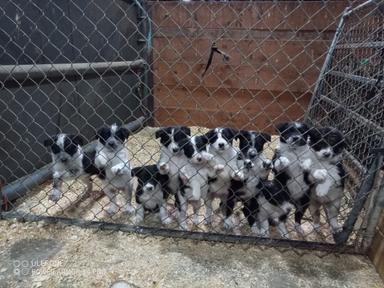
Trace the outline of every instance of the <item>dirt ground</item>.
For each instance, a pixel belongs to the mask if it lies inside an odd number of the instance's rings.
[[[228,244],[155,237],[147,237],[120,232],[108,232],[69,226],[40,223],[21,223],[13,221],[0,221],[0,287],[58,287],[62,288],[77,287],[111,287],[112,283],[121,280],[127,281],[128,285],[119,287],[269,287],[277,288],[282,287],[351,287],[384,287],[383,283],[367,258],[362,256],[325,254],[321,252],[286,249],[282,250],[241,244]]]

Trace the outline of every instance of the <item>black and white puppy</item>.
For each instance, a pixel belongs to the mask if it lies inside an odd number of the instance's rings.
[[[280,137],[280,141],[274,155],[273,160],[275,179],[281,183],[286,183],[286,188],[290,195],[291,201],[295,208],[295,229],[299,234],[303,235],[303,230],[301,226],[301,221],[303,216],[309,205],[310,184],[304,176],[304,171],[300,163],[311,157],[311,153],[309,145],[309,136],[310,128],[307,124],[298,122],[288,122],[277,125],[277,129]]]
[[[160,173],[164,174],[168,174],[170,178],[170,183],[169,183],[171,191],[176,192],[179,186],[178,172],[186,163],[186,159],[183,153],[183,145],[190,140],[189,139],[191,132],[189,127],[183,126],[172,126],[159,129],[155,133],[155,138],[160,140],[161,145],[160,154],[160,158],[157,165]]]
[[[97,138],[95,165],[97,168],[105,171],[105,176],[102,180],[103,190],[110,200],[110,204],[106,212],[111,215],[115,214],[118,210],[118,206],[116,201],[117,191],[121,189],[124,193],[126,201],[124,209],[126,213],[133,213],[135,210],[132,205],[131,201],[132,195],[131,170],[129,160],[128,150],[124,144],[129,135],[129,130],[123,127],[114,124],[110,126],[101,128],[97,131],[96,140]]]
[[[323,127],[311,129],[310,138],[310,144],[313,155],[310,159],[305,160],[302,164],[304,170],[308,172],[308,176],[309,180],[313,185],[311,189],[311,196],[310,209],[314,223],[314,229],[320,232],[320,207],[324,207],[328,221],[330,225],[332,233],[340,232],[342,228],[337,220],[339,214],[344,188],[344,184],[346,173],[341,162],[343,151],[346,147],[346,142],[343,134],[335,128],[331,127]]]
[[[266,158],[263,152],[265,143],[271,141],[271,137],[269,134],[252,131],[241,130],[234,138],[239,139],[240,157],[242,161],[240,165],[242,167],[236,171],[234,177],[231,181],[230,191],[229,196],[225,205],[225,218],[228,218],[232,216],[235,203],[238,201],[242,202],[244,216],[250,221],[248,217],[255,207],[248,207],[251,203],[250,200],[258,194],[257,187],[261,179],[267,179],[272,166],[270,160]]]
[[[159,213],[162,224],[166,225],[170,224],[172,219],[169,216],[167,209],[167,201],[170,191],[167,190],[169,178],[168,175],[161,175],[156,165],[147,165],[140,167],[136,167],[132,169],[132,175],[138,179],[138,184],[135,195],[138,206],[136,210],[135,224],[140,224],[144,219],[145,211],[152,213]]]
[[[238,132],[237,130],[230,128],[218,128],[208,131],[205,135],[209,140],[209,151],[215,160],[217,165],[222,165],[219,170],[221,171],[217,176],[209,180],[209,190],[206,205],[207,211],[212,214],[212,202],[214,198],[219,198],[222,203],[226,203],[229,195],[229,189],[231,184],[231,180],[238,169],[238,157],[239,151],[233,146],[233,142]],[[224,227],[231,230],[234,226],[234,220],[232,216],[224,218]],[[206,215],[208,221],[211,221],[213,215]],[[225,215],[224,207],[222,206],[223,215]]]
[[[95,151],[90,151],[84,152],[81,146],[83,145],[83,140],[81,136],[77,135],[70,135],[62,133],[54,136],[44,141],[44,146],[49,147],[51,151],[53,165],[52,169],[53,183],[53,187],[52,192],[49,197],[50,200],[56,202],[62,197],[62,181],[75,179],[79,178],[83,181],[86,187],[86,192],[90,192],[92,188],[92,184],[90,178],[91,175],[97,174],[102,175],[104,171],[100,171],[94,166]]]
[[[188,204],[191,204],[193,208],[193,222],[196,226],[200,224],[199,215],[199,211],[202,205],[201,200],[205,203],[207,202],[208,188],[208,181],[217,175],[217,173],[223,169],[223,165],[216,165],[213,155],[208,152],[208,147],[209,141],[205,134],[200,136],[192,136],[183,146],[183,151],[189,163],[180,169],[180,188],[176,194],[176,205],[178,209],[178,218],[181,229],[188,229],[187,220],[187,212]],[[209,223],[209,217],[212,212],[207,209],[208,211],[206,216],[205,223]]]

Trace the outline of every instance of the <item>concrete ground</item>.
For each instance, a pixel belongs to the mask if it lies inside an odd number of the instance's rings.
[[[282,252],[274,248],[256,246],[215,243],[142,236],[119,232],[110,232],[59,225],[49,225],[42,223],[22,223],[0,220],[0,287],[108,287],[116,281],[123,280],[131,284],[123,287],[275,287],[371,287],[384,287],[383,283],[373,266],[366,257],[350,255],[328,255],[320,252],[296,251],[287,248]]]

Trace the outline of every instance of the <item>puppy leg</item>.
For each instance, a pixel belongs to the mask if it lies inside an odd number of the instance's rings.
[[[177,199],[178,207],[178,217],[177,215],[179,225],[179,229],[186,231],[189,230],[187,223],[187,212],[188,204],[185,198],[181,196],[179,190],[176,195]]]
[[[130,180],[129,182],[124,189],[125,201],[126,201],[124,209],[127,214],[133,214],[135,211],[134,207],[132,205],[132,184]]]
[[[233,218],[233,211],[235,204],[235,196],[234,194],[230,192],[230,193],[227,197],[226,201],[223,203],[224,215],[224,228],[228,230],[230,230],[234,228],[235,224],[235,222]]]
[[[116,200],[116,192],[114,188],[109,185],[107,185],[104,189],[104,193],[106,194],[109,199],[110,203],[109,206],[106,211],[110,216],[116,214],[119,209]]]
[[[212,199],[208,196],[207,200],[205,202],[206,209],[205,211],[205,215],[204,224],[207,225],[211,225],[212,223],[213,210],[212,207]]]
[[[335,201],[324,204],[324,208],[327,215],[328,220],[331,228],[332,233],[334,234],[338,233],[342,231],[342,227],[338,222],[337,218],[338,216],[341,204],[341,199],[340,199],[335,200]]]
[[[290,164],[290,163],[289,159],[283,156],[281,156],[275,160],[273,164],[275,169],[279,172],[283,170],[289,166]]]
[[[264,219],[260,221],[260,229],[259,233],[260,232],[259,236],[261,237],[268,238],[270,237],[269,228],[269,224],[268,219]]]
[[[284,222],[283,221],[279,221],[277,227],[278,230],[281,236],[281,238],[285,239],[289,239],[289,233]]]
[[[307,194],[306,194],[296,202],[295,203],[295,209],[296,207],[295,216],[295,229],[299,235],[304,236],[304,231],[301,225],[301,221],[303,216],[308,208],[310,203],[309,195]]]
[[[145,214],[144,208],[142,204],[139,204],[137,208],[135,217],[134,218],[134,224],[137,225],[143,222],[144,218],[144,214]]]
[[[160,219],[162,224],[164,225],[168,225],[173,221],[168,213],[167,207],[167,203],[164,201],[160,207]]]
[[[62,195],[62,182],[61,177],[57,176],[59,175],[54,175],[57,173],[54,173],[53,178],[53,188],[51,193],[49,197],[49,201],[50,200],[54,202],[58,202]]]
[[[84,194],[87,196],[91,195],[92,189],[93,187],[92,182],[90,178],[91,177],[83,177],[82,180],[85,186]]]
[[[312,216],[313,222],[313,229],[318,233],[322,232],[321,231],[320,227],[320,205],[317,203],[312,202],[309,208],[309,209]]]
[[[201,205],[201,202],[199,201],[193,201],[191,202],[193,209],[193,217],[192,222],[193,220],[194,225],[198,226],[201,222],[199,218],[199,213]]]

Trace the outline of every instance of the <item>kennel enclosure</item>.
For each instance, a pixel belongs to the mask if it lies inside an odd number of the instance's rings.
[[[0,25],[1,31],[0,78],[2,85],[0,96],[1,111],[0,170],[5,182],[2,190],[3,218],[17,217],[29,220],[66,221],[90,227],[101,227],[161,235],[236,242],[247,241],[264,244],[296,246],[322,249],[364,251],[372,235],[379,202],[383,189],[381,174],[384,122],[382,113],[383,103],[384,11],[381,1],[334,1],[291,1],[285,2],[263,1],[222,2],[134,1],[115,0],[106,4],[101,1],[65,1],[61,3],[11,0],[1,6]],[[45,137],[62,131],[82,134],[90,143],[96,130],[104,124],[127,123],[140,117],[140,124],[151,126],[184,125],[193,126],[192,133],[202,133],[213,127],[224,126],[275,133],[275,125],[281,121],[302,120],[317,125],[331,125],[343,131],[349,143],[344,162],[349,175],[339,221],[345,225],[343,232],[334,240],[325,223],[323,237],[315,237],[309,216],[305,219],[306,233],[304,240],[296,236],[291,224],[292,240],[262,239],[251,235],[243,226],[243,219],[239,219],[241,237],[220,229],[208,230],[203,225],[190,232],[179,231],[173,226],[165,228],[154,220],[137,227],[126,217],[107,218],[102,213],[106,204],[105,198],[82,199],[80,183],[68,183],[66,199],[56,204],[48,202],[50,185],[48,172],[35,185],[25,190],[26,195],[11,202],[5,192],[16,183],[20,185],[50,161],[49,153],[42,144]],[[153,136],[154,128],[147,127],[128,140],[133,166],[156,163],[159,147]],[[203,75],[213,43],[229,57],[214,53],[211,65]],[[278,140],[275,136],[268,149],[270,155]],[[96,179],[94,187],[100,188]]]

